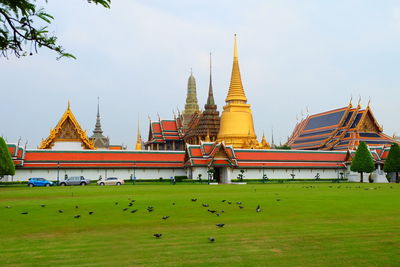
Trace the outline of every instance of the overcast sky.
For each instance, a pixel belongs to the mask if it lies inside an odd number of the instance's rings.
[[[400,87],[400,1],[350,0],[336,1],[174,0],[113,0],[111,10],[88,4],[83,0],[50,0],[45,7],[56,19],[49,30],[54,31],[67,51],[77,56],[77,60],[68,59],[56,60],[56,54],[43,49],[36,55],[23,58],[0,58],[1,99],[0,112],[0,133],[10,142],[16,142],[21,135],[23,142],[28,139],[28,147],[35,148],[56,124],[65,110],[70,98],[71,108],[82,127],[91,135],[96,119],[97,97],[100,97],[101,120],[104,134],[110,137],[112,144],[125,144],[131,150],[136,142],[137,122],[139,116],[142,136],[147,141],[149,123],[148,116],[156,120],[158,112],[161,118],[173,118],[173,110],[183,110],[186,96],[187,82],[191,67],[196,80],[199,104],[203,108],[206,100],[208,87],[208,54],[213,53],[213,78],[215,99],[221,113],[229,86],[233,52],[233,34],[238,33],[239,60],[244,88],[252,108],[256,132],[260,139],[264,130],[269,141],[273,127],[276,142],[284,142],[291,133],[296,123],[296,117],[306,113],[306,106],[311,114],[346,106],[352,94],[354,106],[361,95],[361,104],[365,107],[370,97],[373,113],[387,134],[400,133],[399,113]]]

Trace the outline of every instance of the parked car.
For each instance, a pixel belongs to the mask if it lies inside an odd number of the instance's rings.
[[[59,183],[60,186],[75,185],[79,185],[84,186],[90,184],[90,180],[85,178],[86,177],[80,176],[71,176],[64,180]]]
[[[55,184],[51,181],[49,181],[44,178],[29,178],[28,181],[28,186],[30,187],[41,186],[50,187],[48,186],[52,186]]]
[[[98,181],[97,184],[102,186],[107,185],[116,185],[118,186],[124,184],[124,180],[116,177],[109,177],[105,179],[103,179]]]

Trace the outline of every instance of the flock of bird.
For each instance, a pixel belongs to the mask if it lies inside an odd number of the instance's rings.
[[[218,210],[214,209],[210,209],[210,205],[207,203],[202,203],[201,206],[208,209],[207,210],[210,214],[214,214],[218,217],[225,213],[225,209]],[[128,203],[127,207],[122,208],[122,211],[126,212],[135,213],[140,210],[134,207],[135,200],[131,200],[129,197],[130,202]],[[345,188],[352,188],[368,190],[376,190],[382,187],[379,186],[377,187],[365,187],[357,186],[353,187],[349,186],[342,186]],[[241,201],[237,201],[236,204],[239,209],[244,209],[243,203]],[[157,239],[161,238],[164,235],[161,233],[154,233],[153,236]],[[262,212],[263,210],[260,205],[257,205],[255,209],[256,213]],[[154,211],[154,206],[147,206],[146,210],[150,213]],[[224,199],[220,201],[229,205],[233,205],[233,202]],[[223,223],[219,223],[215,225],[218,228],[222,228],[226,225]],[[208,241],[213,243],[217,240],[213,237],[208,237]],[[318,188],[318,186],[308,185],[310,186],[303,186],[303,188]],[[77,219],[81,218],[81,214],[73,215],[73,218]],[[161,219],[165,221],[171,217],[169,216],[162,216]],[[339,185],[337,186],[327,186],[330,188],[339,188],[343,187]],[[191,202],[196,202],[199,200],[196,198],[190,198]],[[20,213],[22,215],[27,215],[29,214],[28,210]],[[79,211],[79,205],[75,205],[75,210]],[[45,209],[46,205],[45,204],[41,204],[40,207]],[[89,210],[88,215],[92,215],[95,213]],[[115,202],[114,205],[119,207],[119,202]],[[58,213],[64,213],[64,210],[58,210]],[[10,206],[4,206],[8,209],[13,208]],[[276,201],[281,201],[281,198],[276,198]],[[175,206],[175,202],[173,202],[172,205]],[[393,188],[391,185],[390,187],[392,190]],[[277,196],[280,194],[274,194]]]
[[[222,213],[226,213],[224,209],[218,210],[213,209],[209,209],[210,205],[206,203],[202,203],[201,206],[207,208],[207,212],[214,214],[217,216],[221,216]],[[136,208],[129,210],[133,208],[135,200],[130,200],[127,207],[122,208],[122,211],[126,212],[130,210],[130,214],[131,213],[135,213],[139,210]],[[161,238],[164,235],[161,233],[154,233],[153,236],[157,239]],[[147,206],[146,210],[150,213],[154,211],[154,206]],[[240,209],[245,209],[241,201],[235,202]],[[263,211],[260,205],[256,205],[258,206],[254,210],[258,213]],[[223,228],[225,225],[225,223],[219,223],[214,225],[218,228]],[[216,241],[216,237],[208,237],[208,241],[212,243]],[[73,215],[73,218],[78,219],[82,217],[81,213],[79,214]],[[222,202],[231,205],[233,202],[224,199]],[[170,216],[162,216],[161,219],[166,220],[170,218]],[[20,214],[23,215],[27,215],[30,213],[27,211],[25,211]],[[61,214],[65,211],[60,209],[56,211]],[[79,211],[79,205],[75,205],[75,210]],[[192,198],[191,201],[193,202],[197,202],[197,198]],[[92,215],[95,213],[89,210],[88,215]],[[46,206],[45,204],[41,204],[40,207],[45,208]],[[115,202],[114,205],[117,206],[119,205],[119,202]],[[5,208],[13,208],[10,206],[5,206]],[[175,201],[171,204],[175,206]],[[276,200],[279,201],[279,199]]]

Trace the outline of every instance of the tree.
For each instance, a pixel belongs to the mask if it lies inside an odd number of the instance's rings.
[[[290,150],[291,150],[291,147],[289,145],[285,144],[277,146],[276,145],[275,149]]]
[[[400,148],[398,144],[397,143],[393,143],[390,149],[389,154],[385,162],[384,171],[387,172],[395,172],[396,174],[396,183],[398,183],[400,182],[399,178],[400,166]]]
[[[38,48],[45,47],[56,52],[58,55],[58,59],[63,57],[76,58],[71,54],[67,53],[61,45],[57,44],[57,37],[48,31],[48,25],[50,25],[54,19],[54,17],[46,12],[43,8],[37,6],[36,0],[0,0],[0,56],[8,57],[9,52],[17,57],[31,55],[38,52]],[[110,8],[111,0],[86,0],[87,2],[101,5],[106,8]]]
[[[3,138],[1,136],[0,139],[0,177],[2,177],[5,175],[15,175],[15,166],[7,146]]]
[[[365,172],[369,173],[373,172],[375,168],[373,160],[370,152],[365,142],[361,142],[357,149],[356,153],[352,161],[351,167],[351,171],[355,172],[359,172],[361,176],[360,182],[363,182],[363,173]]]

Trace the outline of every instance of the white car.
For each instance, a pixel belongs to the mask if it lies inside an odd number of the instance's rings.
[[[107,177],[109,178],[99,180],[98,182],[97,180],[97,185],[103,186],[106,185],[115,185],[119,186],[124,184],[124,180],[116,177]]]

